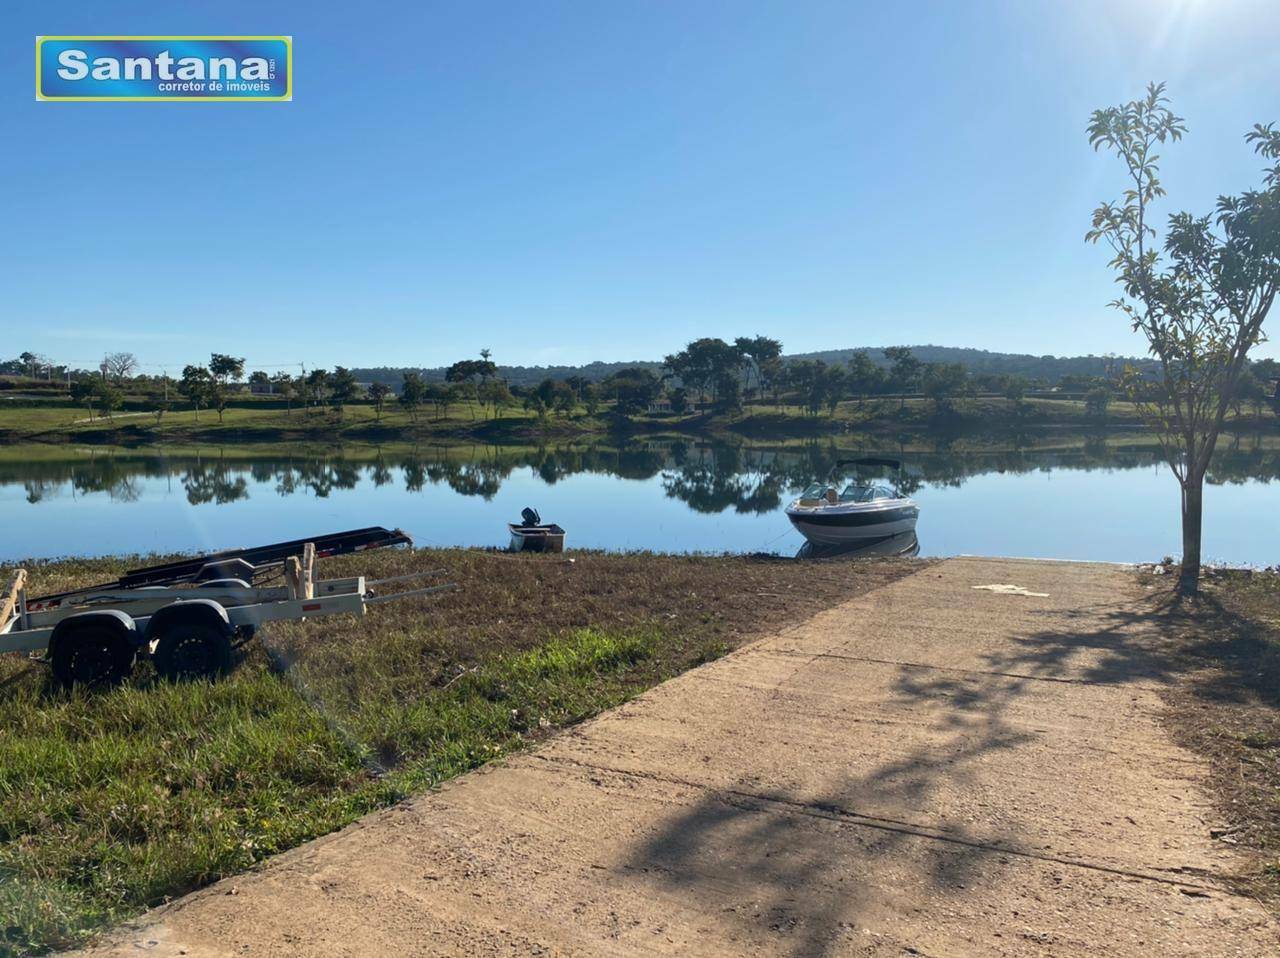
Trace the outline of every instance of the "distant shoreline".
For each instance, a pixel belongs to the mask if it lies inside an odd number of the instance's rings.
[[[124,410],[111,417],[88,418],[85,410],[67,405],[0,408],[0,445],[27,443],[81,443],[95,445],[159,445],[206,442],[241,443],[370,443],[408,441],[479,441],[496,444],[578,440],[669,434],[696,438],[787,439],[855,434],[886,438],[951,436],[996,439],[1066,430],[1102,434],[1118,431],[1151,432],[1131,405],[1113,402],[1107,416],[1090,415],[1082,401],[1035,398],[1016,405],[1001,398],[968,399],[940,412],[919,399],[874,399],[842,402],[834,411],[811,416],[793,406],[754,405],[731,413],[621,415],[611,412],[538,418],[522,411],[506,411],[490,418],[464,407],[446,418],[410,417],[388,407],[379,418],[370,404],[351,404],[340,414],[328,408],[282,410],[244,405],[228,409],[222,422],[214,411],[171,410],[159,417],[137,410]],[[1280,419],[1269,408],[1259,417],[1246,412],[1226,422],[1227,432],[1280,432]]]

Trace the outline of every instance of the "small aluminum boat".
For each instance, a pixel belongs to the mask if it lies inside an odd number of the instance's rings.
[[[559,553],[564,549],[565,530],[557,524],[543,524],[536,510],[526,507],[522,512],[522,523],[508,523],[511,538],[510,551],[546,552]]]
[[[889,459],[863,458],[838,461],[827,481],[812,483],[785,511],[790,521],[808,541],[823,546],[842,546],[868,543],[914,533],[919,513],[918,505],[901,491],[901,462]],[[898,471],[897,481],[866,477],[865,472],[872,468],[889,468]],[[846,466],[854,466],[852,474],[844,481]]]

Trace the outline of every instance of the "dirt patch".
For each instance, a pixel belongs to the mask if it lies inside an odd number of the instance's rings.
[[[444,665],[465,663],[496,650],[530,648],[551,635],[586,626],[630,629],[649,626],[733,648],[754,635],[765,634],[925,567],[926,560],[798,561],[767,556],[685,556],[630,553],[576,552],[562,556],[518,556],[479,550],[425,550],[417,552],[390,551],[322,563],[321,574],[388,577],[435,566],[445,569],[444,578],[462,583],[463,590],[423,603],[394,603],[377,611],[378,630],[443,631],[445,643],[435,650]],[[361,623],[344,623],[333,629],[298,626],[276,630],[281,641],[304,645],[357,639],[354,633],[374,619]]]
[[[1167,578],[1146,576],[1152,604],[1159,610],[1183,668],[1164,696],[1170,707],[1166,721],[1178,742],[1203,756],[1219,820],[1210,827],[1210,837],[1245,852],[1236,884],[1265,902],[1272,911],[1280,914],[1280,575],[1222,571],[1207,578],[1198,601],[1179,604],[1170,593]]]

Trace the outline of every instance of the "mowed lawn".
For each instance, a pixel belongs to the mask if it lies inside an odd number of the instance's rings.
[[[466,771],[622,701],[692,665],[714,658],[754,634],[767,631],[919,568],[919,562],[808,563],[760,559],[580,553],[570,557],[519,557],[465,550],[394,551],[320,563],[320,574],[380,577],[444,566],[460,592],[372,607],[368,614],[272,625],[248,646],[233,673],[221,682],[165,683],[143,664],[127,684],[101,693],[52,689],[43,667],[15,654],[0,658],[0,956],[72,945],[103,927],[348,823],[362,814]],[[136,560],[83,560],[28,565],[36,594],[112,578]]]

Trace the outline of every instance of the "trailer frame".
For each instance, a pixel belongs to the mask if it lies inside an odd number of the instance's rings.
[[[315,578],[315,544],[306,542],[299,555],[284,559],[284,586],[253,585],[238,578],[192,583],[187,575],[175,585],[123,585],[118,582],[62,594],[56,602],[28,602],[25,570],[17,570],[7,590],[0,594],[0,653],[25,652],[52,666],[55,677],[65,684],[103,684],[118,680],[130,671],[137,657],[152,657],[160,674],[175,678],[222,674],[230,665],[231,649],[250,640],[260,627],[274,621],[297,621],[344,613],[363,617],[368,605],[437,594],[459,588],[455,582],[378,594],[374,587],[419,581],[444,573],[437,568],[375,581],[361,576],[323,580]]]

